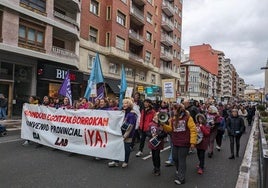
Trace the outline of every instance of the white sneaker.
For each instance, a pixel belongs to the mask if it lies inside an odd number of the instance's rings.
[[[221,149],[221,147],[217,145],[216,148],[219,152]]]
[[[166,160],[168,161],[165,161],[165,165],[168,166],[172,166],[173,164],[170,160]]]
[[[140,151],[136,153],[136,157],[139,157],[144,154]]]
[[[122,168],[126,168],[128,165],[129,164],[125,162],[123,163],[122,164]]]
[[[25,146],[29,145],[29,141],[27,140],[21,145]]]
[[[118,167],[119,165],[120,164],[114,161],[111,162],[109,162],[108,165],[110,167]]]

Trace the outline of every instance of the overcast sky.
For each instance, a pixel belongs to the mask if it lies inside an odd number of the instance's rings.
[[[240,77],[241,77],[245,80],[246,84],[252,84],[258,87],[264,87],[264,70],[260,70],[260,68],[265,66],[268,58],[268,0],[183,0],[182,47],[188,54],[189,50],[189,46],[199,45],[205,43],[211,45],[213,49],[225,52],[225,57],[231,59],[231,62],[235,67]]]

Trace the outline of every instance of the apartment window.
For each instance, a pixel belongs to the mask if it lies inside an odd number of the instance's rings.
[[[147,14],[146,18],[147,22],[152,23],[152,13],[151,15],[148,11]]]
[[[90,12],[96,15],[99,15],[99,2],[95,0],[91,0],[90,7]]]
[[[146,32],[146,40],[150,42],[152,42],[152,33],[151,33],[147,31]]]
[[[2,24],[3,18],[3,14],[0,10],[0,42],[2,42]]]
[[[118,11],[117,12],[117,23],[118,23],[123,26],[127,25],[126,24],[126,14],[125,16],[122,12]]]
[[[151,52],[147,51],[145,53],[145,61],[150,62],[151,62]]]
[[[106,20],[111,20],[111,7],[109,6],[107,7],[106,16]]]
[[[33,47],[44,48],[44,47],[45,27],[38,25],[22,20],[20,20],[19,29],[19,44]]]
[[[110,47],[110,33],[108,31],[106,34],[106,46],[109,47]]]
[[[127,4],[127,0],[120,0],[124,3]]]
[[[151,83],[155,84],[156,82],[156,75],[155,74],[151,74]]]
[[[141,71],[138,75],[139,75],[139,80],[141,81],[145,81],[146,79],[145,72]]]
[[[116,38],[116,48],[118,48],[124,50],[125,50],[125,39],[122,38],[118,36]]]
[[[158,27],[157,23],[154,23],[154,31],[157,32],[158,31]]]
[[[109,66],[109,73],[116,74],[118,74],[118,65],[114,63],[110,63]]]
[[[88,69],[91,69],[93,65],[95,60],[95,56],[94,56],[90,54],[88,54]]]
[[[92,27],[90,27],[89,38],[90,41],[93,42],[97,43],[98,35],[98,30]]]
[[[125,70],[126,76],[129,77],[133,77],[134,76],[133,69],[128,67],[126,67]]]
[[[176,54],[177,56],[176,50],[173,50],[173,57],[176,58]]]
[[[158,6],[155,6],[155,15],[158,15]]]
[[[21,0],[20,2],[25,5],[41,12],[45,12],[46,10],[46,0]]]
[[[178,24],[177,20],[174,20],[174,27],[177,28]]]

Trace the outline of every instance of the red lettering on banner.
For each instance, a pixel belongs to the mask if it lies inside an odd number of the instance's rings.
[[[106,147],[108,139],[107,141],[107,132],[103,131],[105,132],[101,132],[98,130],[88,130],[84,129],[84,136],[85,144],[90,146],[93,147]]]

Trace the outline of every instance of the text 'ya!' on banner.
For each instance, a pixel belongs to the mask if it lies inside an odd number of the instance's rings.
[[[120,111],[91,110],[85,109],[76,110],[58,109],[37,105],[24,104],[22,114],[21,138],[35,142],[44,145],[66,151],[92,156],[123,161],[125,153],[124,150],[124,144],[120,125],[122,125],[124,117],[124,112]]]

